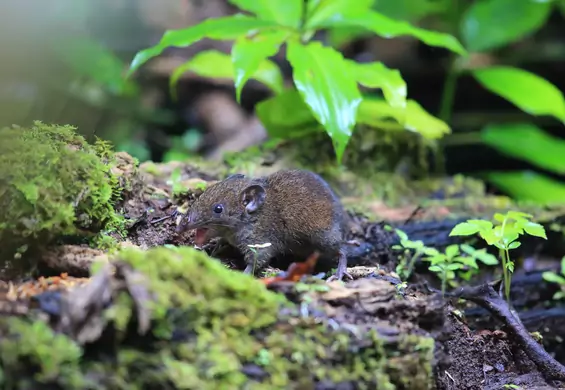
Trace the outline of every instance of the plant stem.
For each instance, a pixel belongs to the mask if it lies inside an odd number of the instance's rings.
[[[446,79],[444,85],[440,107],[439,116],[440,119],[447,123],[450,121],[451,117],[454,99],[456,90],[458,75],[459,75],[455,65],[456,58],[453,54],[450,63]]]
[[[446,284],[447,274],[447,270],[445,266],[445,264],[442,268],[442,297],[445,297]]]
[[[509,306],[511,306],[510,295],[511,274],[510,270],[507,267],[510,261],[509,253],[508,248],[504,250],[506,258],[506,259],[504,267],[505,273],[505,283],[504,281],[505,287],[505,295]]]

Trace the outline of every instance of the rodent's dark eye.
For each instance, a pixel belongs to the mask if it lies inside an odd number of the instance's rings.
[[[224,206],[220,204],[216,204],[213,209],[213,212],[217,214],[218,214],[222,213],[224,209],[223,207]]]

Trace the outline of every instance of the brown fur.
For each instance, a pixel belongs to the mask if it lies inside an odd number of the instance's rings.
[[[277,255],[292,254],[304,259],[315,251],[319,251],[322,259],[339,259],[337,278],[349,276],[346,272],[346,259],[342,246],[345,227],[345,213],[339,200],[326,182],[319,176],[309,171],[301,170],[282,170],[268,176],[253,179],[238,175],[234,175],[209,187],[193,204],[189,212],[179,226],[180,230],[199,228],[208,228],[208,236],[220,236],[243,253],[247,264],[245,272],[250,273],[263,269]],[[257,255],[247,245],[271,243],[270,247],[256,249]],[[220,213],[214,213],[214,207],[221,204],[224,210]]]

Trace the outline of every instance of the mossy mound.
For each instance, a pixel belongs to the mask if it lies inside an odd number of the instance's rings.
[[[119,226],[120,219],[114,210],[113,205],[120,195],[118,180],[111,172],[113,157],[109,146],[101,140],[91,145],[70,126],[53,126],[35,122],[31,128],[12,127],[0,129],[0,223],[0,256],[4,261],[11,258],[17,252],[33,246],[46,244],[55,237],[97,233],[102,230]]]
[[[108,321],[102,337],[77,354],[77,344],[61,335],[57,335],[42,324],[0,319],[2,385],[11,384],[12,388],[62,388],[147,389],[151,388],[186,389],[330,389],[345,385],[361,389],[426,389],[431,388],[434,341],[429,337],[409,335],[397,337],[379,335],[371,327],[337,323],[306,300],[298,304],[288,301],[283,295],[269,291],[261,282],[245,274],[228,270],[219,262],[192,248],[169,249],[160,247],[145,252],[130,249],[122,252],[119,258],[147,277],[146,284],[156,297],[151,303],[151,329],[146,335],[140,336],[132,291],[115,293],[114,304],[100,314]],[[44,353],[46,347],[57,351],[58,358],[54,360]],[[14,342],[24,336],[36,344]]]

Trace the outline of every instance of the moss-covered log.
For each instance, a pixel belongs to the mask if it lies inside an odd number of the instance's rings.
[[[126,250],[120,254],[112,273],[108,267],[100,269],[88,284],[56,298],[38,299],[41,313],[51,312],[48,322],[29,315],[26,319],[4,318],[0,320],[1,337],[0,346],[2,388],[23,389],[61,388],[68,389],[104,388],[109,389],[240,389],[336,388],[348,384],[361,389],[429,389],[433,384],[434,339],[427,332],[401,318],[422,303],[411,303],[397,295],[395,288],[386,282],[374,280],[368,285],[332,290],[322,281],[315,280],[290,286],[289,294],[285,295],[268,290],[263,283],[247,275],[226,269],[221,263],[192,248],[171,249],[156,248],[148,251]],[[353,317],[336,315],[336,309],[321,303],[343,301],[367,299],[366,309],[383,311],[374,305],[400,305],[398,321],[359,321]],[[366,319],[367,312],[358,314]]]

